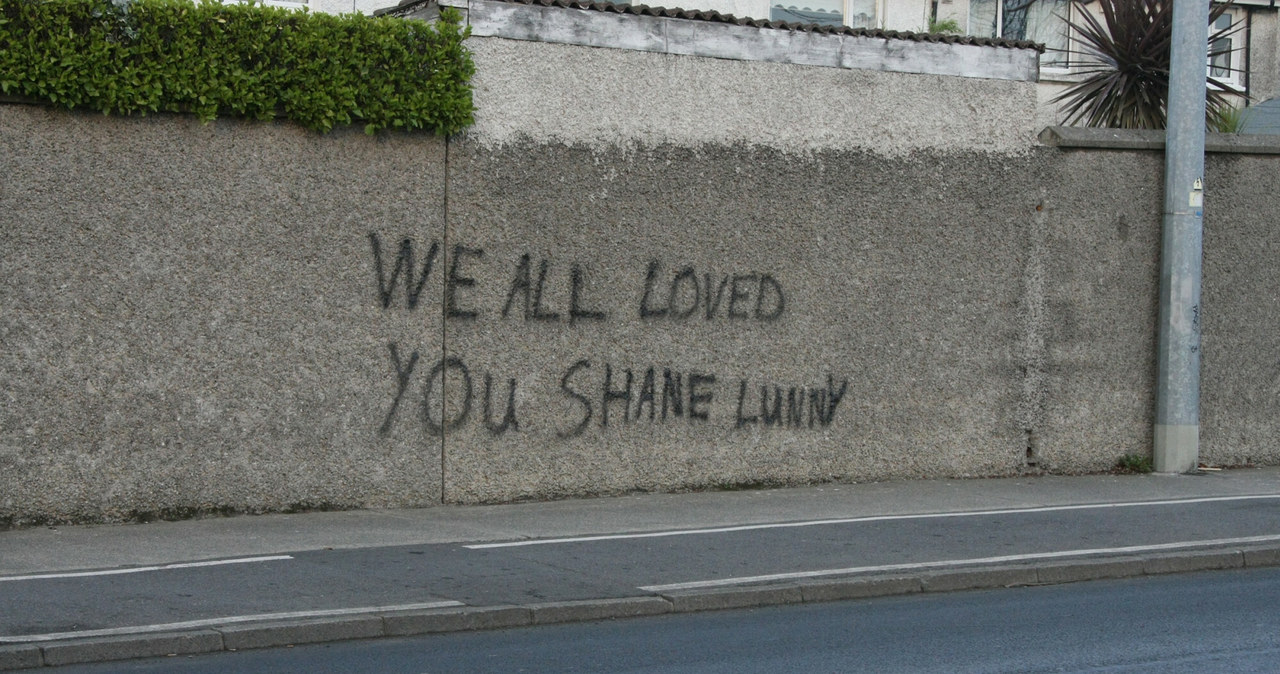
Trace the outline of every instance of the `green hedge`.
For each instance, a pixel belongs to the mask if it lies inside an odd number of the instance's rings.
[[[111,114],[143,114],[162,111],[194,114],[207,121],[223,115],[266,119],[281,115],[322,133],[337,125],[363,124],[369,134],[385,128],[429,130],[444,135],[472,124],[473,105],[469,81],[474,69],[457,13],[450,10],[435,24],[389,17],[337,16],[249,4],[193,3],[183,0],[0,0],[0,91],[6,94]]]

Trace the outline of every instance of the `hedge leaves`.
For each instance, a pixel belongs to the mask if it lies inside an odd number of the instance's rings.
[[[192,113],[205,120],[226,116],[266,119],[281,115],[322,133],[338,125],[361,124],[369,134],[389,128],[452,134],[472,123],[473,104],[469,82],[474,70],[457,13],[447,9],[438,23],[354,14],[337,16],[256,5],[175,0],[0,0],[0,93],[45,101],[64,107],[97,110],[107,114]]]

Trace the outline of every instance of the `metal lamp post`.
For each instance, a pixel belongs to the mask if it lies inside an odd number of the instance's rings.
[[[1161,267],[1156,420],[1154,428],[1154,467],[1157,472],[1180,473],[1196,469],[1199,455],[1199,391],[1201,311],[1200,304],[1204,187],[1203,183],[1206,91],[1206,53],[1209,0],[1174,0],[1170,81],[1167,115],[1165,190]]]

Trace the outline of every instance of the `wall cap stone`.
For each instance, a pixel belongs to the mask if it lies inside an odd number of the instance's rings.
[[[773,26],[692,19],[673,9],[670,16],[629,14],[561,6],[492,0],[434,0],[427,2],[412,2],[380,13],[429,20],[438,17],[438,6],[453,7],[463,12],[474,37],[490,37],[748,61],[759,61],[838,68],[1034,82],[1039,78],[1039,45],[1032,43],[971,44],[906,33],[865,34],[849,32],[779,29]]]
[[[1165,132],[1161,130],[1143,130],[1055,126],[1044,128],[1038,137],[1043,144],[1054,147],[1080,149],[1152,150],[1163,151],[1165,144]],[[1205,151],[1211,153],[1269,154],[1280,154],[1280,136],[1269,135],[1206,133]]]

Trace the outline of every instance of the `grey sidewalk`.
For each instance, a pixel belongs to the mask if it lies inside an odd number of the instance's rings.
[[[63,527],[0,532],[0,608],[11,614],[0,628],[0,669],[309,642],[927,591],[1059,582],[1185,570],[1280,564],[1280,468],[1234,470],[1195,476],[1118,476],[1040,477],[834,485],[795,489],[635,496],[513,505],[240,517],[139,525]],[[111,576],[112,584],[90,586],[108,600],[115,591],[137,604],[117,599],[110,614],[74,603],[86,615],[57,630],[59,605],[37,606],[52,586],[74,595],[87,579],[34,580],[31,576],[288,554],[292,567],[240,564],[230,576],[203,569],[197,582],[220,594],[217,602],[186,607],[156,608],[172,587],[153,589],[146,574]],[[264,588],[287,584],[305,570],[308,584],[334,584],[332,596],[300,600],[281,594],[279,611]],[[609,540],[492,549],[473,544],[605,536]],[[416,564],[403,579],[388,569],[405,565],[407,551]],[[420,597],[397,589],[400,585],[422,585]],[[633,539],[614,534],[662,534]]]

